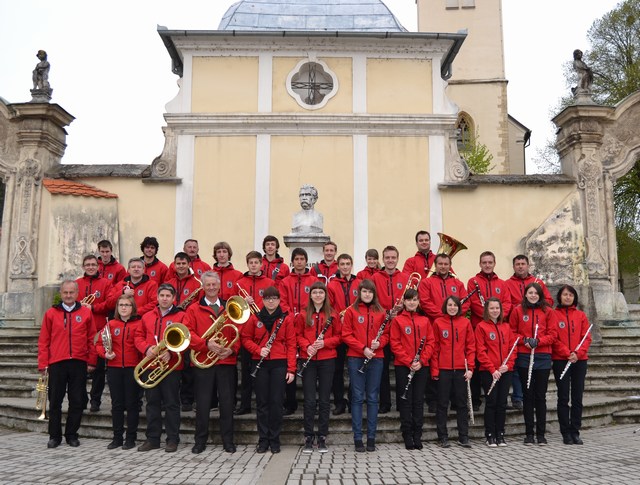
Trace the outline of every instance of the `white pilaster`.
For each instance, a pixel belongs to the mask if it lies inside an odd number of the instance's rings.
[[[444,181],[445,171],[445,146],[446,140],[444,136],[440,135],[429,136],[429,168],[430,190],[429,194],[430,220],[431,235],[437,232],[442,232],[443,228],[442,199],[441,194],[438,188],[438,184]]]
[[[176,206],[174,251],[182,251],[184,240],[193,237],[193,200],[195,141],[195,136],[187,135],[180,135],[178,139],[176,176],[182,180],[181,184],[176,186]]]
[[[353,75],[353,113],[367,113],[367,77],[366,73],[367,63],[367,57],[362,54],[355,54],[353,57],[352,77]]]
[[[258,111],[262,113],[267,113],[272,111],[272,73],[273,68],[272,63],[273,57],[272,53],[266,52],[268,53],[260,53],[259,57],[258,90]]]
[[[254,212],[255,216],[254,227],[254,248],[258,249],[262,247],[262,240],[269,232],[270,191],[270,149],[271,135],[257,135],[256,146],[255,199],[255,207]]]
[[[354,251],[353,255],[354,261],[362,261],[362,257],[368,248],[368,195],[369,191],[368,184],[368,137],[365,135],[353,135],[354,185],[353,184],[354,203],[354,223],[353,227],[354,233]]]

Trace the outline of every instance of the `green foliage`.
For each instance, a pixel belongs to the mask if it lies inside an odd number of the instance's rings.
[[[58,304],[62,303],[62,299],[60,293],[58,292],[56,292],[53,298],[52,302],[52,306],[58,305]]]
[[[619,263],[619,268],[621,273],[636,273],[640,267],[640,240],[631,236],[625,231],[621,230],[616,230],[618,249],[618,253],[625,256],[624,258],[620,258]]]
[[[476,133],[474,138],[464,140],[460,154],[465,160],[472,174],[485,174],[492,170],[495,166],[491,166],[491,161],[493,160],[493,156],[485,144],[479,142],[479,133]]]

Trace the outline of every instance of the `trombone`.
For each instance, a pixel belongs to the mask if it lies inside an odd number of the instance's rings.
[[[235,283],[238,288],[238,292],[241,297],[246,300],[250,296],[247,291],[242,288],[239,283]],[[257,315],[260,311],[260,310],[258,306],[255,301],[249,305],[252,314]]]
[[[394,306],[395,307],[399,305],[404,301],[406,293],[410,288],[417,291],[422,278],[421,273],[414,272],[410,274],[404,290],[400,298],[399,297]]]
[[[138,365],[134,368],[134,378],[139,385],[146,389],[152,388],[158,385],[164,378],[181,364],[182,360],[181,352],[185,350],[190,344],[190,331],[183,323],[173,323],[165,329],[162,340],[156,347],[156,354],[153,358],[145,356]],[[176,353],[177,359],[175,363],[171,366],[160,357],[167,350]],[[148,370],[150,370],[149,374],[143,378],[143,374]]]
[[[81,304],[85,304],[92,305],[95,301],[97,297],[98,291],[95,292],[84,297],[80,302]]]

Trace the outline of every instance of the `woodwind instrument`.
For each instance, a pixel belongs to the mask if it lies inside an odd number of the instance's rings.
[[[37,419],[40,420],[46,420],[46,409],[48,393],[48,383],[49,377],[48,372],[48,368],[45,368],[45,372],[40,376],[38,382],[36,386],[36,402],[35,409],[41,411],[41,413]]]
[[[202,283],[195,275],[195,273],[191,267],[189,270],[190,274],[194,275],[194,279],[200,284],[200,287],[195,290],[184,300],[180,304],[176,306],[181,310],[185,310],[193,300],[195,298],[196,298],[203,289]]]
[[[331,325],[333,321],[333,316],[330,316],[327,320],[323,328],[318,336],[316,340],[323,340],[325,334]],[[313,357],[313,356],[317,355],[317,351],[316,354],[309,356],[306,360],[302,365],[300,370],[296,373],[299,377],[303,377],[304,371]]]
[[[480,302],[483,307],[485,306],[485,300],[480,290],[480,289],[479,285],[475,279],[474,280],[474,284],[476,288],[479,298]]]
[[[391,311],[389,311],[381,324],[376,336],[373,341],[378,342],[383,333],[386,326],[391,319]],[[365,370],[371,359],[367,358],[366,357],[362,365],[358,370],[359,373],[364,374]]]
[[[239,283],[235,283],[238,288],[239,295],[246,300],[249,296],[250,296],[248,292],[241,287]],[[259,307],[258,306],[254,301],[253,303],[249,305],[251,313],[255,315],[257,315],[260,311]]]
[[[583,337],[579,343],[575,348],[573,352],[575,353],[580,349],[590,332],[593,326],[593,324],[591,324]],[[568,361],[559,378],[560,381],[564,376],[568,370],[572,363],[571,361]]]
[[[460,305],[462,305],[468,300],[476,293],[479,293],[479,289],[477,286],[473,291],[469,293],[464,297],[460,300]]]
[[[521,337],[517,337],[509,353],[502,363],[502,366],[506,366],[511,356],[515,349],[520,338]],[[487,393],[487,396],[491,393],[497,382],[498,382],[499,378],[497,379],[493,379],[492,383]]]
[[[400,399],[407,400],[407,393],[409,388],[411,384],[416,371],[412,369],[409,373],[408,380],[403,393]],[[412,361],[412,363],[417,363],[420,359],[420,355],[424,346],[426,340],[426,336],[421,339],[417,352]]]
[[[471,424],[475,424],[474,412],[473,410],[472,395],[470,383],[470,379],[466,380],[467,390],[467,404],[469,412],[469,416]],[[467,359],[465,359],[465,373],[469,371]]]
[[[265,346],[266,348],[271,349],[272,345],[276,338],[278,332],[288,313],[284,313],[282,317],[277,321],[276,325]],[[261,357],[252,373],[250,375],[254,378],[256,377],[257,373],[260,369],[263,361],[264,361],[265,357]]]
[[[529,365],[528,369],[527,388],[528,389],[530,388],[530,384],[531,382],[534,363],[534,361],[535,347],[531,349]],[[537,339],[538,328],[538,324],[536,324],[533,339]]]

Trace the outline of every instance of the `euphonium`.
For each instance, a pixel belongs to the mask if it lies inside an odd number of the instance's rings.
[[[452,259],[459,251],[467,249],[466,245],[462,243],[454,238],[443,233],[437,233],[440,239],[440,245],[438,249],[436,254],[446,254]],[[436,271],[435,260],[429,271],[429,275],[434,274]]]
[[[35,409],[41,411],[41,413],[37,420],[46,420],[46,407],[48,392],[48,382],[49,378],[48,367],[42,375],[39,378],[38,382],[36,386],[36,402]]]
[[[142,387],[146,389],[152,388],[158,385],[164,378],[181,364],[182,360],[181,352],[185,350],[190,344],[190,331],[184,324],[178,323],[173,323],[165,329],[162,340],[156,347],[156,356],[152,357],[145,356],[138,365],[134,368],[134,377],[137,383]],[[176,354],[177,358],[176,362],[171,366],[166,362],[162,360],[161,355],[167,350]],[[147,376],[143,378],[143,374],[148,370],[150,371]]]
[[[241,296],[232,296],[227,302],[225,311],[216,319],[212,316],[213,323],[203,334],[201,338],[207,342],[212,339],[220,345],[226,348],[230,348],[239,338],[239,332],[236,326],[225,323],[228,319],[235,323],[241,324],[247,321],[251,312],[248,304]],[[202,356],[203,352],[195,352],[192,350],[190,355],[192,364],[200,368],[208,368],[216,364],[220,358],[216,353],[209,351]],[[235,332],[235,338],[229,343],[223,332],[224,327],[231,327]]]

